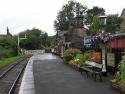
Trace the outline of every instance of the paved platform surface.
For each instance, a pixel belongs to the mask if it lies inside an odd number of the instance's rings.
[[[24,75],[22,79],[22,82],[19,90],[19,94],[35,94],[34,83],[33,69],[33,64],[34,56],[32,56],[29,60],[25,70]]]
[[[102,82],[98,81],[94,81],[94,80],[90,78],[86,78],[86,75],[82,75],[78,72],[73,69],[69,66],[68,66],[59,58],[51,54],[41,54],[43,55],[38,55],[34,56],[33,66],[34,82],[35,90],[35,94],[121,94],[111,89],[109,80],[112,79],[109,77],[105,78],[104,77]]]

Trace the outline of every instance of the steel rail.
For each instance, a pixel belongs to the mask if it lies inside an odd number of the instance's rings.
[[[21,62],[27,58],[31,56],[27,56],[26,58],[21,59],[18,61],[16,61],[16,64],[12,65],[10,66],[12,67],[10,67],[6,70],[0,75],[0,79],[1,79],[12,69]]]
[[[13,69],[14,69],[17,74],[15,75],[14,80],[10,85],[10,86],[7,87],[6,94],[13,94],[13,90],[15,89],[15,86],[20,78],[21,75],[25,69],[27,64],[28,64],[28,58],[32,57],[31,56],[27,56],[23,58],[18,60],[13,64],[7,68],[5,68],[7,69],[3,71],[0,76],[0,80],[2,81],[5,76],[5,80],[6,78],[6,76],[11,74],[9,72],[13,71]],[[20,65],[23,66],[19,68],[21,69],[18,71],[15,70],[17,67],[17,70]],[[3,91],[5,90],[1,91],[1,94]],[[22,63],[21,64],[21,62],[22,62]],[[26,63],[23,63],[24,62]]]
[[[24,66],[17,76],[10,89],[8,93],[6,94],[12,94],[15,86],[19,79],[21,75],[26,67],[27,64],[24,65]]]

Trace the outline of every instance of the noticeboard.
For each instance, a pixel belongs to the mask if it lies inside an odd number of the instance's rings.
[[[107,53],[107,66],[115,67],[115,58],[114,53]]]

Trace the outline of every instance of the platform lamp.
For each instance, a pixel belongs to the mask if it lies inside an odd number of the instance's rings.
[[[108,44],[110,36],[110,34],[105,32],[105,28],[104,30],[106,24],[107,16],[103,15],[105,16],[99,16],[100,20],[101,29],[100,27],[101,32],[98,37],[99,37],[100,43],[99,43],[102,50],[102,61],[103,67],[102,68],[102,72],[104,76],[107,76],[107,70],[106,66],[107,68],[106,59],[106,54],[107,56],[106,47],[107,43]]]

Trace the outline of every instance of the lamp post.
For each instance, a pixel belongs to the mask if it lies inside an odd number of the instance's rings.
[[[102,31],[99,35],[100,44],[99,42],[102,52],[102,65],[103,63],[102,71],[104,76],[107,76],[107,67],[106,69],[107,65],[107,61],[106,63],[107,55],[107,49],[106,48],[108,47],[106,47],[108,43],[109,39],[109,34],[105,32],[105,27],[107,19],[107,16],[103,15],[104,16],[99,16],[100,22],[100,27],[101,25],[100,30]]]
[[[20,38],[18,33],[18,45],[17,50],[18,48],[18,53],[19,55],[20,45],[20,40],[27,39],[26,35],[26,33],[24,38]]]
[[[111,36],[110,33],[102,32],[99,37],[100,41],[100,46],[102,50],[102,62],[103,66],[102,71],[105,76],[107,76],[107,61],[106,63],[107,57],[107,46],[110,41]]]

